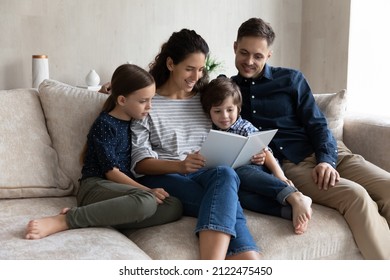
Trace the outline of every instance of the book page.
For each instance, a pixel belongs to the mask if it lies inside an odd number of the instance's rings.
[[[214,130],[210,130],[208,135],[200,150],[200,154],[206,158],[206,167],[210,168],[222,165],[226,165],[231,166],[234,162],[245,144],[247,142],[248,138],[240,135],[227,132],[220,131]]]
[[[270,142],[276,133],[277,129],[273,130],[262,131],[249,135],[246,144],[242,149],[241,152],[231,167],[235,168],[239,167],[243,165],[250,164],[252,156],[253,156],[258,153],[266,147],[267,147]]]

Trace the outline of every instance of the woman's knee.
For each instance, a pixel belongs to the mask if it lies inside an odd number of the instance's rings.
[[[221,178],[227,179],[227,180],[235,182],[238,186],[240,184],[240,180],[238,175],[233,168],[232,168],[228,166],[219,166],[215,169],[217,170],[217,175]]]

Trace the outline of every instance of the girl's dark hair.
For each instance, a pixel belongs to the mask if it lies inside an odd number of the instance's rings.
[[[133,92],[151,85],[154,84],[154,79],[152,75],[145,70],[138,66],[133,64],[123,64],[118,67],[114,72],[112,76],[111,83],[111,94],[107,99],[103,106],[103,111],[108,112],[112,111],[116,107],[117,98],[121,95],[126,97],[128,95],[133,93]]]
[[[241,92],[238,86],[230,79],[226,77],[221,76],[213,80],[207,85],[203,87],[201,94],[201,101],[202,107],[205,113],[209,115],[211,108],[215,106],[219,106],[223,103],[225,99],[229,97],[233,97],[233,102],[238,108],[238,112],[242,111],[241,110],[242,104],[242,97]]]
[[[175,65],[176,65],[186,59],[188,55],[195,53],[203,53],[206,58],[209,53],[209,48],[205,40],[193,30],[183,29],[178,32],[174,32],[167,41],[162,46],[159,54],[155,57],[154,61],[149,64],[149,70],[156,82],[156,88],[161,87],[169,78],[170,72],[166,65],[168,56],[170,57]],[[208,82],[208,75],[206,69],[204,69],[202,78],[198,80],[194,88],[194,92],[198,92],[203,85]]]
[[[123,64],[118,67],[114,72],[112,76],[111,83],[111,93],[105,102],[102,111],[109,112],[113,110],[116,106],[117,98],[121,95],[125,97],[140,89],[147,87],[155,83],[152,75],[145,70],[138,66],[133,64]],[[83,164],[87,153],[88,149],[87,143],[85,143],[80,155],[80,163]]]
[[[238,41],[243,37],[260,37],[267,40],[268,47],[269,46],[271,46],[274,41],[275,37],[275,34],[270,24],[266,22],[259,18],[251,18],[246,21],[242,23],[238,30],[237,37],[237,41]]]

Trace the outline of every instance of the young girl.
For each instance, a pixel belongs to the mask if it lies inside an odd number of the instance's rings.
[[[305,232],[312,213],[311,204],[311,199],[300,192],[295,188],[291,180],[287,179],[283,171],[271,151],[268,148],[264,151],[266,155],[264,159],[263,165],[250,164],[235,169],[241,180],[239,195],[243,207],[253,211],[282,217],[288,219],[292,219],[295,233],[300,234]],[[220,77],[210,82],[202,91],[201,100],[203,109],[210,117],[213,123],[213,128],[241,135],[246,136],[259,130],[248,121],[242,119],[239,115],[242,103],[242,97],[238,86],[228,78],[224,77]],[[253,196],[254,192],[258,196]]]
[[[26,237],[28,239],[38,239],[63,230],[87,227],[110,226],[117,228],[138,228],[171,222],[181,217],[182,209],[180,201],[171,196],[161,187],[151,189],[136,182],[130,172],[131,146],[131,139],[130,120],[135,119],[141,119],[147,116],[151,108],[151,100],[155,93],[155,85],[153,77],[147,72],[136,65],[125,64],[118,67],[113,74],[111,82],[111,93],[104,105],[103,110],[93,124],[88,135],[86,149],[83,159],[82,177],[80,181],[80,187],[77,197],[78,207],[63,209],[59,215],[33,220],[28,223]]]

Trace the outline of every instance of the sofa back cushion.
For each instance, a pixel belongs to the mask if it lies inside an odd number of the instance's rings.
[[[347,104],[347,91],[344,89],[336,93],[322,93],[314,94],[314,97],[318,106],[325,116],[327,120],[329,129],[331,130],[333,134],[336,139],[342,141],[343,139],[343,134],[344,120]]]
[[[53,80],[44,80],[39,87],[39,95],[46,120],[48,130],[52,140],[54,149],[57,151],[60,167],[76,187],[75,192],[79,186],[78,181],[81,176],[81,171],[80,156],[87,139],[87,135],[92,124],[102,109],[102,107],[108,95],[79,88]]]
[[[74,186],[68,177],[63,173],[59,167],[58,157],[48,133],[45,123],[45,120],[37,91],[33,89],[15,89],[13,90],[4,90],[0,91],[0,188],[0,198],[18,198],[31,197],[62,196],[71,194]]]

